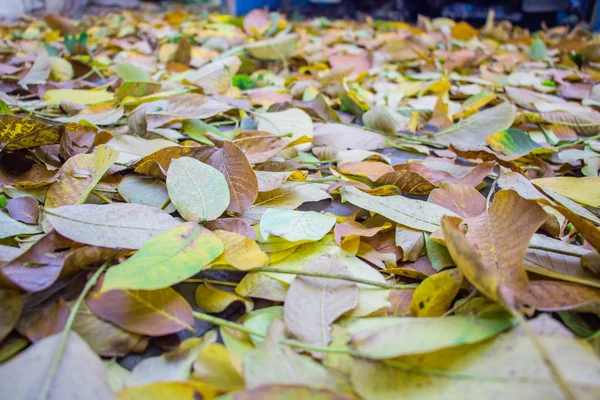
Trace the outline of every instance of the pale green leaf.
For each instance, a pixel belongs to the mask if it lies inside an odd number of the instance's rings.
[[[268,209],[264,214],[260,223],[260,229],[262,237],[267,239],[269,235],[273,235],[281,237],[291,242],[303,241],[307,240],[316,241],[324,237],[333,227],[336,221],[335,217],[311,211],[296,211],[288,210]]]
[[[230,203],[230,194],[227,182],[223,174],[216,169],[191,157],[182,157],[171,162],[167,176],[167,189],[172,202],[183,218],[189,221],[198,221],[213,220],[217,218],[223,213]]]

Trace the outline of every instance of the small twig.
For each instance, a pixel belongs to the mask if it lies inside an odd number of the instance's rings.
[[[251,330],[243,325],[224,319],[212,316],[211,315],[198,312],[193,312],[194,318],[207,322],[220,327],[224,327],[247,333],[247,334],[263,338],[267,338],[265,334]],[[314,352],[334,353],[349,354],[358,357],[364,357],[363,355],[348,348],[334,348],[315,346],[304,343],[291,339],[283,339],[278,343],[304,350]]]
[[[165,210],[167,207],[171,202],[170,196],[169,198],[167,198],[163,204],[162,204],[160,208],[161,210]]]
[[[96,271],[92,277],[86,284],[70,311],[69,316],[66,322],[49,368],[45,379],[41,387],[41,390],[37,400],[45,400],[48,398],[53,381],[58,369],[63,354],[65,350],[69,334],[77,313],[88,292],[89,292],[96,283],[101,274],[104,272],[109,265],[109,261],[107,261]]]
[[[92,190],[92,193],[95,195],[107,204],[112,204],[112,201],[98,191],[94,190]]]
[[[463,306],[478,293],[476,289],[472,289],[468,296],[463,299],[459,302],[457,301],[454,306],[445,312],[442,316],[443,317],[447,316],[455,312]]]
[[[192,278],[184,281],[184,283],[209,283],[215,285],[234,287],[237,287],[238,283],[235,282],[219,281],[220,280],[202,279],[203,278],[197,279]]]
[[[253,269],[252,271],[275,273],[292,274],[296,275],[316,277],[349,281],[378,287],[386,289],[396,289],[411,290],[416,288],[419,284],[405,284],[397,285],[384,283],[358,278],[352,276],[331,274],[305,271],[297,271],[268,267],[263,267],[261,268]]]

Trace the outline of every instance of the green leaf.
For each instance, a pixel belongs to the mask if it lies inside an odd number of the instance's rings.
[[[12,112],[8,105],[2,100],[0,100],[0,114],[12,114]]]
[[[127,63],[122,63],[114,66],[113,70],[123,81],[128,82],[152,82],[152,79],[149,74],[135,65]]]
[[[184,219],[195,222],[216,219],[225,211],[230,202],[230,194],[227,182],[223,174],[216,169],[191,157],[182,157],[171,162],[167,176],[167,189],[172,202]]]
[[[255,87],[255,84],[251,77],[246,74],[238,74],[233,77],[233,85],[241,90],[246,90],[251,89]]]
[[[540,148],[542,147],[530,138],[528,134],[518,129],[507,129],[496,133],[495,133],[486,138],[486,142],[494,151],[509,155],[525,154]],[[555,152],[551,149],[543,149],[543,152]]]
[[[477,146],[486,144],[486,138],[493,133],[508,129],[512,124],[516,115],[516,109],[514,105],[509,102],[505,102],[497,106],[477,113],[468,118],[457,123],[435,136],[435,141],[444,144],[454,144]]]
[[[352,368],[351,381],[361,398],[382,400],[445,399],[464,399],[468,398],[487,399],[561,399],[565,398],[536,347],[527,335],[514,331],[501,335],[495,339],[483,342],[385,362],[356,361]],[[569,337],[540,335],[538,340],[564,381],[573,392],[576,398],[596,398],[599,390],[598,370],[600,362],[591,349]]]
[[[7,200],[5,196],[4,195],[0,195],[0,207],[3,208],[7,206]]]
[[[205,266],[217,258],[223,252],[224,247],[220,239],[210,231],[194,222],[189,222],[178,226],[152,238],[145,243],[142,248],[126,261],[109,269],[104,280],[102,291],[107,291],[117,289],[128,289],[149,290],[162,289],[183,281],[198,273]]]
[[[191,138],[203,144],[214,146],[214,144],[209,138],[205,137],[205,133],[211,133],[220,137],[222,136],[222,132],[212,125],[205,122],[199,119],[195,120],[185,120],[182,125],[185,133]]]
[[[389,359],[402,356],[427,353],[432,351],[479,342],[494,336],[507,329],[513,325],[513,318],[507,313],[502,312],[485,318],[478,318],[470,316],[453,316],[441,318],[381,317],[358,320],[349,324],[348,329],[354,348],[368,359]]]
[[[455,215],[454,213],[442,207],[435,204],[399,196],[378,197],[365,193],[354,187],[348,186],[340,189],[342,197],[342,201],[347,201],[358,207],[374,212],[402,225],[428,232],[432,232],[438,229],[441,225],[440,219],[444,215]]]
[[[529,55],[532,60],[546,60],[548,57],[548,52],[545,44],[540,38],[534,38],[529,50]]]
[[[337,218],[312,211],[298,211],[274,209],[268,209],[264,214],[260,223],[260,232],[264,239],[267,239],[269,235],[273,235],[281,237],[291,242],[303,241],[307,240],[312,241],[316,241],[321,239],[332,229],[336,222]]]

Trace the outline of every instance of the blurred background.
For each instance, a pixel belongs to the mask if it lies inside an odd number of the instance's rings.
[[[442,0],[178,0],[144,0],[144,6],[171,8],[179,5],[196,6],[204,9],[217,10],[234,15],[242,15],[256,8],[267,8],[272,11],[284,11],[292,19],[299,19],[309,17],[346,18],[362,20],[368,17],[375,19],[416,22],[419,14],[431,17],[445,17],[457,20],[464,20],[476,27],[483,25],[490,9],[494,10],[497,20],[507,20],[514,24],[537,31],[543,22],[549,27],[560,25],[569,25],[573,26],[582,21],[587,21],[594,30],[600,30],[600,18],[598,18],[598,0],[466,0],[462,1]],[[126,8],[139,8],[143,3],[139,0],[0,0],[0,18],[12,19],[26,13],[33,14],[54,13],[76,18],[86,13],[106,12]]]

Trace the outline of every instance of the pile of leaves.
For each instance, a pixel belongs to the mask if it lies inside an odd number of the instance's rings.
[[[0,382],[1,399],[386,399],[477,398],[546,399],[600,399],[600,362],[594,350],[600,333],[600,218],[600,39],[580,26],[547,28],[533,34],[490,16],[482,29],[445,19],[420,18],[418,25],[368,20],[364,23],[318,19],[292,23],[282,15],[257,9],[245,17],[191,14],[183,10],[158,13],[149,10],[71,21],[55,15],[2,25],[0,45]]]

